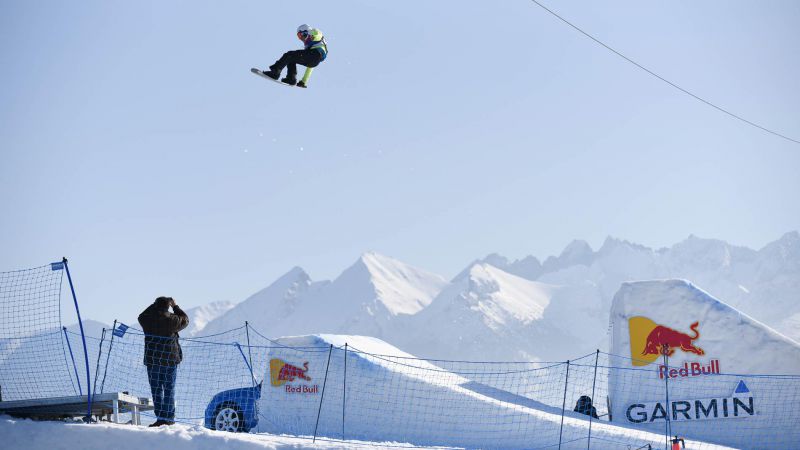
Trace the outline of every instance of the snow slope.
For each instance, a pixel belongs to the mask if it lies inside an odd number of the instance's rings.
[[[13,339],[0,339],[0,385],[5,400],[15,400],[45,396],[77,395],[81,392],[78,381],[85,390],[86,383],[86,365],[79,325],[75,323],[66,327],[66,333],[56,328]],[[83,326],[86,337],[87,353],[91,372],[93,373],[99,350],[99,339],[103,329],[109,326],[93,320],[84,320]]]
[[[438,445],[474,448],[521,448],[557,446],[561,434],[563,449],[586,448],[589,423],[588,417],[567,410],[562,424],[560,393],[553,397],[558,407],[486,384],[489,379],[497,383],[504,377],[518,379],[526,374],[494,372],[483,378],[475,366],[461,374],[448,371],[423,360],[411,359],[410,355],[378,339],[360,336],[320,335],[280,338],[277,343],[290,347],[273,347],[270,352],[271,364],[265,376],[260,405],[261,417],[260,432],[310,435],[316,429],[318,435],[334,439],[343,437],[367,441],[395,441],[421,445]],[[663,445],[663,435],[613,425],[606,421],[595,420],[592,425],[592,449],[636,448],[646,444]],[[285,364],[291,365],[294,378],[280,379]],[[720,448],[695,442],[686,448]],[[350,350],[345,354],[343,347],[346,342]],[[572,392],[567,401],[574,403]],[[324,384],[324,397],[320,392]]]

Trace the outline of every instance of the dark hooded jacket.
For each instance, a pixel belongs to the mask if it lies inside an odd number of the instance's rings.
[[[174,313],[170,313],[167,305],[158,301],[152,304],[139,315],[138,320],[145,334],[144,364],[150,366],[174,366],[182,362],[182,350],[180,345],[178,332],[187,327],[190,322],[186,313],[177,306],[173,306]]]
[[[588,396],[585,395],[580,397],[576,404],[574,411],[583,414],[588,415],[594,418],[598,418],[596,410],[592,403],[592,399]]]

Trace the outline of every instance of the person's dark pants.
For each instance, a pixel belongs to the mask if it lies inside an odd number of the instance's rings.
[[[279,74],[285,66],[287,69],[287,78],[296,80],[297,72],[297,64],[312,68],[317,66],[321,61],[322,56],[319,50],[311,49],[304,49],[302,50],[298,50],[286,52],[283,56],[270,67],[271,71]]]
[[[147,365],[148,377],[154,404],[154,412],[158,420],[170,421],[174,421],[175,412],[174,388],[176,379],[177,365],[172,366],[168,365]]]

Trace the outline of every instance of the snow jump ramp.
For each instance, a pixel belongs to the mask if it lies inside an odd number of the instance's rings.
[[[608,388],[615,422],[661,434],[668,425],[674,435],[741,448],[800,449],[800,345],[770,328],[722,302],[685,280],[660,280],[624,283],[613,299],[611,313],[611,355],[609,375]]]
[[[572,412],[574,392],[570,392],[562,425],[561,406],[564,384],[552,392],[555,402],[526,397],[489,385],[503,377],[518,379],[526,374],[504,373],[489,365],[483,368],[489,375],[479,373],[481,366],[471,365],[463,373],[455,373],[414,357],[378,339],[360,336],[314,335],[280,338],[269,351],[260,404],[259,432],[381,442],[400,442],[426,446],[446,446],[476,448],[557,448],[560,440],[562,449],[586,449],[589,430],[589,417]],[[648,443],[659,449],[664,445],[663,433],[643,431],[614,425],[605,420],[594,419],[591,428],[591,449],[645,448]],[[686,448],[718,449],[715,445],[690,446]]]

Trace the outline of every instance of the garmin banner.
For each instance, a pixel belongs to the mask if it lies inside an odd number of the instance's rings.
[[[670,420],[674,422],[696,420],[713,420],[751,417],[755,415],[756,411],[755,407],[756,401],[744,382],[740,381],[735,390],[733,396],[727,397],[689,400],[673,400],[668,403],[659,401],[643,403],[634,403],[627,406],[625,416],[628,422],[636,424]]]

